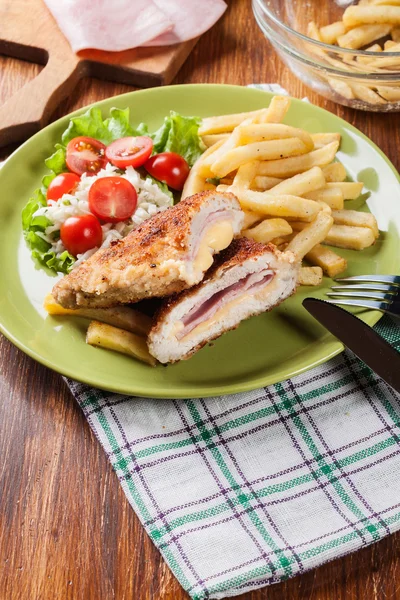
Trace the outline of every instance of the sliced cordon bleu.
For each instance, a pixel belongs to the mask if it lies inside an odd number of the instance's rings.
[[[250,317],[270,310],[278,305],[295,291],[300,265],[291,251],[281,252],[273,245],[264,245],[245,238],[233,240],[231,245],[218,256],[202,282],[193,288],[167,299],[164,303],[149,334],[148,343],[150,353],[162,363],[174,362],[188,358],[206,344],[229,330],[236,328],[240,322]]]

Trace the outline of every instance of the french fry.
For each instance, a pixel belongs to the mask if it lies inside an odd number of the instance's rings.
[[[157,361],[149,353],[146,341],[143,337],[140,337],[131,332],[103,323],[96,321],[92,321],[87,331],[86,342],[87,344],[108,349],[131,356],[144,362],[154,367]]]
[[[257,223],[265,218],[265,215],[260,214],[250,211],[244,210],[244,220],[242,228],[242,230],[244,230],[248,229]]]
[[[219,184],[216,188],[216,191],[219,192],[229,192],[230,186],[230,185],[223,184]]]
[[[229,133],[223,133],[221,134],[211,134],[202,136],[202,140],[205,145],[205,146],[210,147],[214,145],[216,143],[220,141],[225,141],[229,137]]]
[[[223,157],[231,150],[235,148],[240,145],[239,135],[241,130],[237,126],[228,136],[222,143],[218,145],[214,145],[215,151],[205,157],[200,166],[200,173],[207,177],[212,171],[212,165],[222,157]],[[252,122],[251,118],[249,118],[242,123],[249,124]]]
[[[235,148],[227,152],[211,165],[212,172],[218,177],[223,177],[232,171],[239,168],[241,165],[254,160],[265,160],[272,161],[280,157],[291,157],[301,155],[306,153],[307,149],[304,143],[298,138],[288,138],[288,139],[257,142]]]
[[[371,5],[387,5],[400,6],[400,0],[369,0],[368,4],[369,3]]]
[[[203,174],[204,169],[203,168],[204,161],[218,149],[225,142],[220,141],[207,149],[198,159],[193,165],[185,182],[182,192],[181,199],[188,197],[206,189],[207,184],[206,179],[211,176],[212,178],[212,173],[207,171]]]
[[[244,126],[242,125],[237,128],[237,131],[240,145],[244,145],[256,142],[271,140],[281,140],[289,138],[298,138],[302,140],[308,151],[313,150],[314,146],[312,136],[304,130],[279,123],[266,123],[262,124],[252,124]]]
[[[387,35],[391,29],[391,25],[387,24],[373,24],[369,25],[362,25],[352,28],[346,33],[338,37],[337,42],[340,47],[352,49],[358,49],[374,41]]]
[[[375,243],[375,236],[373,232],[370,228],[357,226],[339,225],[334,224],[327,234],[323,243],[329,245],[337,247],[355,250],[362,250],[369,247]]]
[[[277,237],[279,238],[275,238],[270,242],[273,244],[280,250],[283,251],[287,249],[288,243],[287,237]],[[292,235],[288,236],[289,238],[293,236],[295,234],[290,234]]]
[[[338,225],[346,225],[356,227],[366,227],[370,229],[373,233],[375,238],[379,238],[379,231],[376,219],[371,213],[366,213],[358,211],[352,210],[337,210],[331,212],[334,219],[334,223]]]
[[[383,98],[389,102],[396,102],[400,101],[400,87],[386,86],[377,86],[376,89],[378,94]]]
[[[312,21],[308,23],[307,32],[307,36],[317,41],[323,41],[319,29],[314,21]]]
[[[400,41],[400,27],[394,27],[391,32],[391,36],[393,41],[397,43],[399,43]]]
[[[289,108],[291,102],[289,97],[277,95],[273,97],[266,111],[262,114],[256,115],[254,122],[263,123],[280,123],[285,116]]]
[[[343,21],[338,21],[330,24],[319,29],[319,34],[322,41],[327,44],[333,44],[337,43],[338,37],[343,35],[346,31]]]
[[[327,213],[330,215],[332,214],[332,210],[330,206],[325,202],[320,200],[317,201],[320,206],[322,211]]]
[[[368,5],[366,6],[349,6],[345,11],[343,15],[343,22],[346,27],[351,28],[365,24],[385,24],[400,25],[400,6],[378,6]]]
[[[332,209],[337,209],[335,210],[343,209],[344,205],[344,200],[342,190],[338,187],[332,187],[330,188],[326,187],[319,190],[313,191],[308,193],[303,196],[306,198],[316,201],[320,201],[325,203]]]
[[[243,236],[265,244],[269,243],[274,239],[278,237],[289,235],[292,233],[292,229],[290,225],[286,220],[279,218],[274,218],[270,219],[266,219],[253,228],[244,230],[242,233]]]
[[[344,200],[349,200],[358,198],[362,192],[363,186],[364,186],[363,182],[331,182],[326,184],[326,189],[340,189],[342,192]]]
[[[301,267],[299,272],[298,281],[299,284],[305,286],[319,286],[322,282],[323,272],[321,267],[317,266],[311,267]]]
[[[328,276],[332,278],[343,272],[347,269],[347,261],[330,249],[318,244],[305,255],[306,260],[313,265],[321,267],[324,273]]]
[[[198,131],[199,135],[202,136],[210,134],[215,134],[231,132],[246,119],[254,119],[265,114],[265,109],[260,109],[258,110],[241,113],[210,117],[204,118]]]
[[[256,212],[260,214],[281,217],[293,217],[297,220],[312,221],[321,208],[316,202],[299,197],[289,195],[277,196],[273,196],[265,192],[259,192],[232,187],[230,191],[236,195],[243,209]]]
[[[287,194],[301,196],[307,193],[325,186],[325,178],[320,167],[313,167],[312,169],[296,175],[283,181],[269,190],[269,193],[273,195],[278,195]]]
[[[355,97],[352,89],[350,85],[341,79],[329,77],[327,80],[332,89],[338,94],[343,97],[349,99],[354,99]]]
[[[368,65],[371,61],[372,60],[374,60],[374,57],[362,56],[361,55],[357,57],[357,62],[364,65]],[[366,47],[366,51],[371,52],[382,52],[382,49],[379,44],[376,43],[371,46],[367,48]]]
[[[312,134],[311,137],[314,144],[314,149],[320,148],[334,141],[339,142],[340,145],[341,137],[340,133],[332,132],[334,133],[320,133]]]
[[[58,316],[75,316],[103,322],[126,330],[142,336],[147,336],[152,324],[152,320],[146,315],[134,309],[124,306],[120,306],[112,308],[89,308],[67,309],[56,302],[52,294],[48,294],[45,298],[43,305],[48,314]]]
[[[334,158],[339,146],[338,142],[334,141],[329,144],[311,152],[300,156],[286,158],[274,160],[260,161],[258,175],[273,177],[287,178],[317,166],[322,167],[330,163]]]
[[[370,68],[376,67],[377,69],[390,68],[394,69],[399,67],[400,62],[398,56],[391,56],[392,53],[400,53],[400,43],[396,42],[394,45],[389,48],[384,50],[379,58],[370,59],[372,60],[368,63]]]
[[[346,170],[342,163],[338,162],[333,163],[329,164],[324,167],[322,167],[322,171],[324,175],[325,179],[327,183],[336,182],[341,182],[345,180],[347,175]]]
[[[244,164],[240,166],[233,180],[232,186],[242,188],[249,189],[251,184],[255,177],[258,169],[258,161],[253,161]]]
[[[396,47],[397,45],[395,41],[391,40],[386,40],[384,44],[384,51],[391,51],[391,48]]]
[[[323,211],[321,211],[312,222],[307,225],[302,231],[298,233],[289,244],[287,249],[292,251],[300,260],[316,245],[323,241],[333,224],[333,219],[330,215]]]
[[[253,181],[251,185],[251,189],[255,188],[254,189],[262,191],[269,190],[280,183],[285,180],[281,178],[262,176],[256,176]]]
[[[386,104],[386,100],[380,97],[378,94],[368,87],[364,85],[352,83],[352,89],[356,97],[357,98],[371,104]]]

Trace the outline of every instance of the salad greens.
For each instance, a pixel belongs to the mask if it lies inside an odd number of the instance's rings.
[[[198,131],[200,119],[196,117],[187,117],[171,111],[170,116],[165,117],[164,122],[159,129],[154,132],[149,132],[147,124],[143,123],[134,128],[129,122],[129,108],[124,109],[111,108],[109,118],[103,119],[101,111],[98,107],[92,107],[83,114],[72,118],[67,128],[62,135],[61,142],[55,145],[55,152],[45,160],[45,165],[51,171],[42,178],[42,187],[36,190],[22,211],[22,225],[25,239],[32,252],[32,257],[42,265],[56,272],[69,273],[75,261],[75,257],[65,251],[58,257],[51,249],[51,245],[40,236],[51,223],[45,216],[34,216],[35,212],[40,208],[47,205],[46,194],[47,188],[56,175],[67,171],[66,160],[66,146],[74,138],[80,136],[92,137],[102,142],[106,145],[122,137],[146,135],[153,139],[155,153],[166,152],[175,152],[183,156],[191,167],[204,150]],[[147,175],[154,182],[167,194],[172,195],[167,185]]]

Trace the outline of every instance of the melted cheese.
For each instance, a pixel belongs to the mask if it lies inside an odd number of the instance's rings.
[[[194,260],[194,267],[195,271],[205,271],[209,269],[213,262],[213,256],[214,252],[218,252],[228,247],[233,239],[233,230],[231,221],[220,221],[210,226],[203,235],[198,248],[197,254]]]

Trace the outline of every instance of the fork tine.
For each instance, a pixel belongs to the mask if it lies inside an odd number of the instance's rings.
[[[348,290],[361,291],[365,290],[376,291],[381,291],[389,293],[390,292],[395,294],[398,293],[399,289],[398,287],[392,284],[381,284],[368,283],[364,284],[357,284],[351,285],[353,284],[335,285],[331,286],[331,290]]]
[[[343,291],[341,292],[327,292],[326,295],[336,297],[359,298],[363,298],[367,300],[371,299],[372,300],[378,300],[388,302],[389,305],[394,297],[390,294],[382,292],[372,292],[370,293],[350,291],[348,292]]]
[[[379,310],[383,312],[388,312],[390,305],[389,303],[385,302],[362,300],[352,300],[326,300],[327,303],[349,306],[351,306],[370,309]]]
[[[348,277],[342,278],[338,278],[334,280],[337,282],[347,282],[351,283],[360,282],[371,282],[391,284],[398,286],[400,286],[400,276],[396,275],[361,275],[359,276]]]

